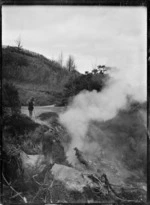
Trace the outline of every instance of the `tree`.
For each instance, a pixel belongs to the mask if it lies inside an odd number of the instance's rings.
[[[98,72],[98,70],[97,69],[93,69],[92,72],[95,76]]]
[[[19,50],[20,49],[23,47],[22,44],[21,37],[19,36],[15,41],[16,44]]]
[[[98,65],[97,67],[99,71],[99,73],[104,74],[105,69],[106,71],[105,65]]]
[[[67,69],[70,71],[74,71],[76,67],[75,64],[73,56],[69,55],[66,65]]]
[[[64,86],[64,95],[65,103],[67,104],[71,98],[79,93],[80,91],[85,90],[91,91],[94,90],[98,90],[96,91],[100,92],[104,85],[103,80],[104,76],[97,75],[97,76],[92,73],[87,73],[89,74],[82,74],[74,78],[70,78],[66,84]]]
[[[58,58],[58,62],[62,68],[63,66],[63,53],[61,52]]]

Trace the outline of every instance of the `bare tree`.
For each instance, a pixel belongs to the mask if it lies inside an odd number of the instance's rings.
[[[23,47],[22,44],[21,37],[19,36],[15,41],[16,44],[19,50],[20,49]]]
[[[66,65],[67,69],[70,71],[76,70],[74,69],[76,68],[73,56],[69,55]]]
[[[63,66],[63,53],[61,52],[58,58],[58,62],[62,68]]]
[[[92,70],[96,69],[97,68],[97,64],[95,63],[93,64],[92,65]]]

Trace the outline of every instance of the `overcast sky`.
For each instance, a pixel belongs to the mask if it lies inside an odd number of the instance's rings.
[[[24,48],[41,54],[49,58],[58,59],[59,54],[62,52],[64,57],[64,62],[70,53],[74,56],[77,69],[81,72],[92,70],[94,65],[104,64],[109,66],[111,64],[118,65],[124,62],[130,61],[132,57],[138,61],[143,66],[145,62],[146,52],[146,12],[147,12],[145,7],[106,7],[94,6],[90,7],[86,6],[85,7],[69,6],[2,6],[2,39],[3,45],[15,45],[15,40],[20,36]]]

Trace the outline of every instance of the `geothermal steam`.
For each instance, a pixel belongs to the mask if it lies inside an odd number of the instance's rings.
[[[83,151],[89,149],[90,151],[90,146],[87,140],[87,134],[90,122],[94,120],[95,121],[101,122],[109,120],[115,117],[119,110],[124,109],[128,106],[128,100],[129,95],[131,101],[146,102],[146,68],[145,64],[140,65],[136,58],[135,62],[133,60],[129,62],[126,58],[124,62],[121,60],[119,64],[117,62],[117,68],[113,67],[109,72],[110,79],[108,80],[107,84],[101,92],[94,91],[90,92],[88,91],[84,91],[75,96],[72,102],[68,107],[66,111],[59,116],[60,121],[67,129],[71,137],[71,143],[68,148],[67,153],[68,160],[72,163],[75,159],[73,148],[76,147]]]

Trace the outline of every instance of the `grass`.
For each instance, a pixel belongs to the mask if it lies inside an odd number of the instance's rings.
[[[59,96],[62,92],[65,84],[68,80],[74,73],[67,70],[61,67],[58,62],[48,59],[41,55],[22,49],[18,49],[15,47],[7,47],[2,49],[3,61],[3,79],[8,81],[12,81],[15,86],[19,88],[19,95],[22,105],[26,104],[27,100],[33,96],[37,99],[37,105],[44,105],[53,104],[60,101]]]

